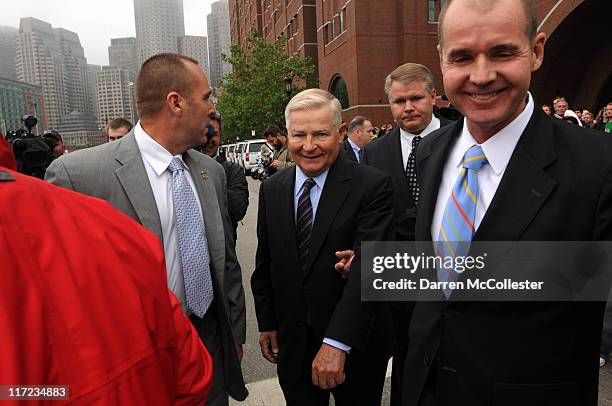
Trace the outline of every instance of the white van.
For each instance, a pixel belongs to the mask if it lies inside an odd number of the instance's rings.
[[[227,150],[226,160],[231,162],[235,162],[235,152],[236,144],[229,144]]]
[[[260,156],[260,150],[262,145],[266,143],[264,139],[253,140],[247,141],[244,147],[243,158],[243,167],[247,175],[250,174],[250,169],[255,166]]]

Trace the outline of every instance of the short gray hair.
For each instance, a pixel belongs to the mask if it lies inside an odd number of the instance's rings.
[[[424,65],[413,63],[406,63],[399,66],[395,69],[386,77],[384,89],[389,99],[392,83],[397,82],[401,84],[406,85],[416,81],[423,81],[428,92],[432,91],[434,87],[433,82],[433,76],[430,70]]]
[[[303,91],[294,96],[286,106],[285,113],[286,126],[289,131],[290,127],[290,114],[294,111],[315,109],[328,105],[331,110],[331,118],[332,124],[337,130],[342,123],[341,109],[341,105],[337,98],[327,91],[316,88],[311,88]]]

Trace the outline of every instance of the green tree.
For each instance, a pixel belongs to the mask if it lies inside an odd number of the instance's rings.
[[[292,78],[294,83],[299,79],[309,87],[316,87],[316,80],[312,78],[315,68],[307,58],[289,56],[285,48],[286,40],[282,36],[277,43],[270,43],[256,33],[252,33],[248,39],[247,48],[243,50],[236,44],[231,45],[231,55],[222,58],[232,65],[232,72],[224,77],[221,84],[221,91],[217,103],[217,107],[224,120],[224,129],[223,134],[224,142],[235,142],[237,138],[241,140],[251,139],[251,130],[261,133],[268,125],[275,124],[280,126],[284,125],[284,109],[288,101],[288,97],[285,88],[285,78]],[[292,94],[299,92],[300,88],[292,83]]]

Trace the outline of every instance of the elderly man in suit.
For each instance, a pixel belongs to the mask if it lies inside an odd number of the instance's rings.
[[[532,73],[542,64],[546,34],[537,32],[536,10],[534,0],[452,0],[445,5],[439,20],[439,53],[446,95],[466,117],[424,139],[418,149],[417,164],[421,191],[416,228],[416,240],[447,241],[445,230],[454,229],[454,238],[468,251],[472,241],[609,241],[612,237],[612,139],[600,136],[595,132],[550,119],[539,109],[528,91]],[[462,295],[462,300],[449,300],[439,291],[440,301],[417,301],[410,325],[408,350],[404,373],[403,405],[597,405],[598,357],[604,302],[469,302],[470,295]],[[455,275],[451,271],[437,273],[440,283]]]
[[[364,148],[372,141],[372,132],[373,126],[371,121],[366,116],[356,116],[348,123],[348,137],[342,144],[342,152],[344,156],[356,162],[361,162],[363,158]]]
[[[138,221],[160,238],[165,252],[169,287],[176,295],[212,356],[214,368],[213,387],[207,404],[219,405],[228,404],[228,394],[237,399],[244,399],[247,394],[240,367],[241,345],[245,339],[245,308],[240,267],[237,261],[227,204],[226,181],[223,168],[211,158],[190,149],[206,142],[210,115],[216,111],[210,99],[211,91],[207,78],[195,60],[176,54],[158,54],[145,61],[138,76],[136,92],[139,121],[130,133],[117,141],[66,155],[55,161],[47,170],[46,179],[52,183],[107,200],[116,208]]]
[[[286,107],[285,115],[289,134],[289,147],[296,165],[277,174],[263,183],[260,190],[256,266],[251,281],[260,333],[260,344],[263,356],[269,361],[277,364],[280,384],[288,405],[327,405],[331,391],[338,405],[380,405],[389,350],[383,307],[377,303],[361,303],[360,298],[360,253],[347,280],[334,269],[335,251],[341,247],[359,247],[360,241],[385,241],[393,238],[392,184],[390,178],[379,171],[338,157],[346,128],[342,123],[340,102],[328,92],[318,89],[308,89],[295,96]]]

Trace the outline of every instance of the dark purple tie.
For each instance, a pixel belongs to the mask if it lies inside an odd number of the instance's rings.
[[[315,184],[314,179],[309,178],[304,181],[303,190],[298,200],[296,228],[297,236],[298,251],[300,267],[303,273],[305,272],[311,237],[313,224],[313,211],[310,196],[310,190]]]

